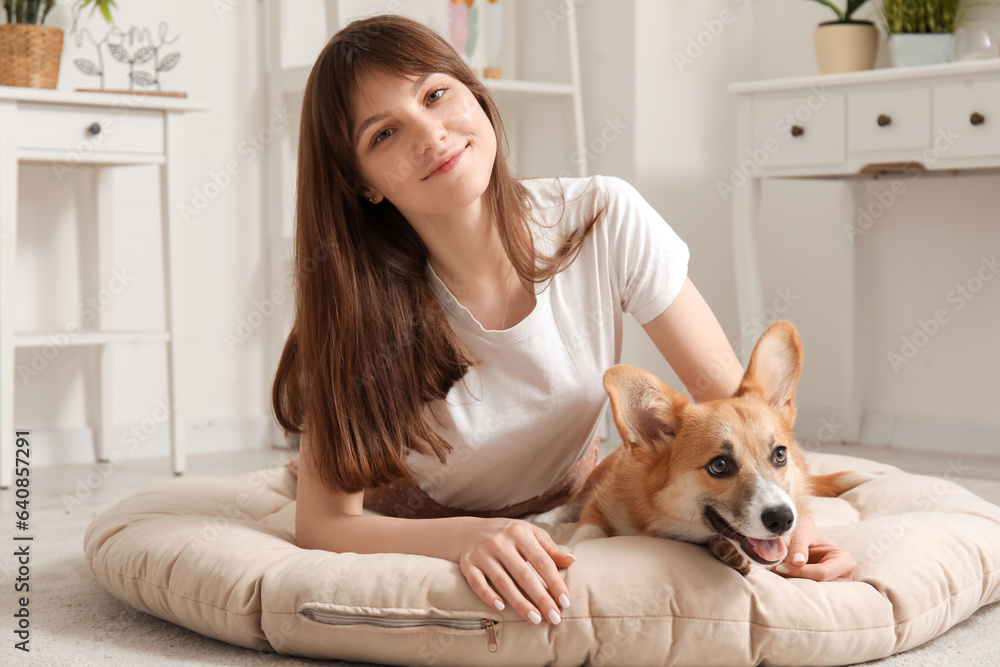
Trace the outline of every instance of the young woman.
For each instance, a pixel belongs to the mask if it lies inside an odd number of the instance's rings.
[[[622,315],[634,315],[697,402],[731,396],[744,373],[715,317],[687,276],[688,248],[631,186],[614,178],[516,180],[504,160],[502,123],[489,92],[444,40],[417,22],[389,15],[353,22],[332,38],[313,66],[304,95],[298,161],[295,256],[296,314],[276,372],[272,399],[277,420],[287,432],[301,433],[296,526],[299,546],[338,552],[420,554],[453,560],[483,603],[501,609],[509,603],[525,620],[556,623],[571,600],[559,570],[574,563],[543,530],[515,517],[556,507],[578,491],[597,461],[598,429],[607,401],[600,379],[620,357]],[[852,573],[852,557],[819,537],[812,521],[801,521],[789,553],[808,555],[805,563],[783,563],[790,575],[824,580]]]

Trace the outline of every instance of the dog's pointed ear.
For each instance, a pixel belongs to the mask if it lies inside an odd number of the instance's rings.
[[[603,384],[609,396],[615,423],[624,442],[633,450],[640,448],[655,453],[666,451],[680,430],[682,413],[689,400],[669,387],[654,375],[644,370],[620,364],[607,370],[604,375]]]
[[[765,399],[782,417],[790,427],[794,424],[796,414],[795,401],[795,394],[803,363],[803,354],[801,341],[797,331],[791,323],[786,321],[777,321],[766,330],[755,346],[742,381],[734,395],[738,397],[750,393],[754,393]]]

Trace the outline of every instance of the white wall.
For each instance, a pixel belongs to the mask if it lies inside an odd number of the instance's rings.
[[[267,401],[270,369],[264,367],[269,352],[258,328],[238,329],[269,296],[263,212],[265,145],[258,136],[272,118],[265,108],[257,2],[236,0],[222,2],[130,0],[118,3],[117,25],[154,27],[165,20],[183,58],[175,70],[163,76],[165,90],[187,91],[189,98],[210,108],[187,116],[185,176],[181,189],[190,205],[198,211],[182,229],[181,334],[185,362],[180,383],[180,401],[188,419],[188,451],[263,445],[268,439]],[[79,308],[109,284],[94,277],[95,284],[80,284],[92,271],[94,222],[87,208],[93,204],[94,171],[82,167],[71,172],[62,187],[49,167],[31,166],[21,168],[17,280],[19,294],[16,331],[53,331],[81,318]],[[35,464],[92,460],[87,397],[95,393],[94,373],[84,374],[96,364],[93,347],[38,350],[56,358],[45,361],[32,349],[17,350],[16,363],[23,368],[40,368],[38,373],[16,381],[15,426],[35,430]],[[113,326],[156,329],[163,326],[162,271],[156,166],[115,169],[114,265],[130,276],[129,283],[109,304]],[[123,345],[114,347],[115,383],[112,417],[121,434],[138,427],[138,439],[117,440],[123,454],[134,457],[167,455],[167,428],[156,420],[158,401],[167,401],[163,345]],[[97,86],[96,78],[84,76],[72,66],[74,58],[95,56],[90,41],[81,47],[67,34],[58,89]],[[241,171],[212,199],[196,199],[222,170],[229,161],[236,161]],[[127,86],[123,68],[105,53],[109,88]],[[61,3],[46,23],[69,30],[72,23],[68,3]],[[106,26],[98,15],[85,23],[99,41],[106,32]],[[257,136],[259,150],[247,140]]]
[[[714,184],[731,164],[736,139],[735,109],[732,97],[724,90],[729,83],[753,78],[752,59],[744,56],[753,49],[754,12],[748,2],[725,0],[670,2],[638,0],[631,2],[590,2],[580,5],[581,42],[587,136],[597,138],[609,118],[619,119],[626,131],[598,155],[591,172],[616,175],[632,182],[688,244],[691,251],[690,276],[719,319],[732,342],[737,342],[740,328],[736,315],[730,205],[720,198]],[[622,362],[646,367],[680,390],[684,389],[639,325],[627,318]]]
[[[636,3],[636,90],[637,100],[635,185],[690,246],[689,276],[712,308],[731,341],[738,341],[729,205],[720,198],[714,185],[719,173],[729,168],[735,142],[735,117],[732,97],[725,92],[726,84],[751,77],[750,60],[741,56],[751,44],[754,17],[748,1],[716,0],[705,2],[660,2],[640,0]],[[629,328],[629,359],[656,372],[679,389],[684,389],[639,326]]]
[[[858,264],[860,327],[862,332],[864,421],[862,440],[868,443],[1000,454],[1000,417],[994,407],[1000,398],[1000,352],[994,343],[1000,323],[1000,281],[987,282],[960,310],[947,296],[958,285],[973,279],[982,261],[1000,250],[1000,228],[996,227],[1000,176],[925,179],[915,182],[854,244]],[[633,182],[692,247],[691,275],[735,344],[743,323],[736,321],[729,206],[715,193],[714,182],[727,179],[734,157],[735,107],[725,89],[730,82],[817,74],[811,32],[829,11],[815,3],[780,0],[685,2],[636,1],[634,29],[637,113],[632,139],[636,152]],[[826,437],[820,420],[839,420],[839,313],[837,262],[829,248],[844,241],[841,183],[784,181],[765,184],[759,224],[765,306],[784,293],[794,297],[785,317],[798,325],[805,345],[806,365],[799,389],[800,437]],[[947,309],[950,320],[911,361],[893,369],[887,358],[939,308]],[[648,367],[677,387],[678,381],[638,326],[629,327],[624,362]],[[886,179],[863,183],[857,206],[867,209],[890,184]],[[889,66],[884,44],[876,66]]]

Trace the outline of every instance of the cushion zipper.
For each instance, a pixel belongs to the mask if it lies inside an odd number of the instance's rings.
[[[343,625],[366,624],[384,628],[403,628],[429,626],[435,625],[456,630],[484,630],[487,638],[487,647],[490,652],[497,652],[499,647],[496,627],[499,622],[488,618],[454,618],[435,616],[414,617],[395,615],[374,615],[354,614],[314,608],[304,608],[299,611],[304,616],[314,621],[331,625]]]

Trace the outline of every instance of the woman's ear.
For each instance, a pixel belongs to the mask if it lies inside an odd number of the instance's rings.
[[[370,190],[364,192],[364,196],[369,202],[373,204],[377,204],[381,202],[383,198],[379,193]]]

